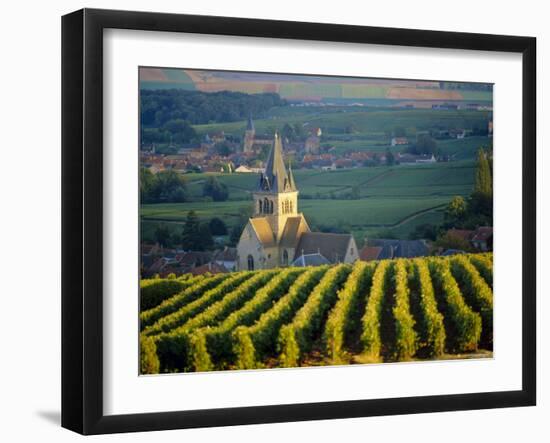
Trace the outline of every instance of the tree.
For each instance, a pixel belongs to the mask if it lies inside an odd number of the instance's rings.
[[[395,157],[394,155],[389,148],[388,148],[386,152],[386,164],[387,166],[391,166],[395,165]]]
[[[153,202],[161,201],[175,203],[187,202],[188,198],[187,183],[183,176],[172,170],[165,170],[167,171],[162,171],[156,174],[155,179],[153,196],[155,201]]]
[[[208,225],[202,222],[199,226],[199,244],[200,242],[199,250],[204,250],[212,248],[214,244],[213,238]]]
[[[223,201],[227,200],[229,194],[227,188],[225,184],[218,181],[216,177],[212,176],[207,178],[203,187],[203,196],[211,197],[215,201]]]
[[[436,240],[435,245],[445,250],[450,249],[455,249],[465,251],[472,251],[473,249],[468,241],[456,235],[454,235],[449,231],[444,234],[439,236]]]
[[[232,245],[236,245],[239,241],[240,237],[241,236],[243,227],[239,225],[232,227],[230,233],[230,242]]]
[[[220,156],[226,157],[228,156],[232,153],[232,149],[228,143],[223,142],[218,144],[217,144],[215,148],[217,152]]]
[[[455,196],[448,204],[445,209],[445,219],[451,223],[457,223],[464,220],[465,216],[466,218],[468,208],[465,199],[461,196]]]
[[[141,203],[146,203],[153,200],[153,191],[155,184],[155,177],[149,169],[141,167],[140,170],[139,177],[140,195],[140,199]]]
[[[431,137],[427,134],[420,134],[414,144],[410,145],[407,151],[412,154],[419,155],[437,155],[439,151],[437,146],[437,142]]]
[[[162,247],[166,247],[170,245],[171,235],[169,228],[163,224],[159,224],[156,228],[154,233],[154,237],[157,243],[158,242]]]
[[[427,223],[416,226],[414,230],[409,233],[409,239],[413,240],[420,239],[426,239],[430,240],[435,241],[437,237],[439,228],[432,224]]]
[[[491,171],[488,159],[486,153],[481,147],[478,151],[477,158],[474,193],[479,193],[479,194],[492,197],[492,180]]]
[[[189,250],[202,250],[202,244],[200,240],[200,222],[195,212],[193,211],[189,211],[186,217],[183,229],[181,238],[182,244],[182,248]]]
[[[283,138],[283,139],[287,139],[292,142],[296,139],[296,135],[295,131],[293,127],[287,123],[286,122],[281,131],[281,134]]]
[[[210,220],[209,224],[209,228],[212,235],[218,236],[223,235],[227,235],[227,227],[223,220],[217,217],[215,217]]]
[[[178,143],[188,143],[196,139],[197,135],[194,129],[186,120],[180,119],[174,119],[168,121],[163,125],[163,129],[167,131],[171,134],[173,142]]]

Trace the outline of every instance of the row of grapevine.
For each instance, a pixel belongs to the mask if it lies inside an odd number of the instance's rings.
[[[481,275],[490,287],[493,289],[493,262],[492,253],[488,253],[486,254],[481,254],[471,255],[469,258],[471,262],[476,268]]]
[[[330,359],[335,363],[343,363],[345,338],[349,336],[351,330],[358,327],[354,322],[352,315],[358,311],[362,296],[366,298],[365,292],[370,284],[375,264],[362,261],[357,261],[344,286],[337,294],[338,300],[330,313],[326,323],[324,337],[325,335],[326,350]]]
[[[146,374],[173,372],[282,367],[292,367],[315,364],[338,364],[358,362],[400,361],[430,358],[447,358],[446,353],[478,352],[483,355],[492,348],[492,253],[456,256],[387,260],[305,268],[286,268],[240,272],[223,275],[147,281],[142,284],[144,288],[165,284],[170,292],[176,285],[161,282],[175,281],[188,285],[153,308],[141,313],[143,329],[140,335],[140,372]]]
[[[148,360],[159,360],[163,365],[162,369],[169,370],[180,370],[187,367],[191,332],[202,327],[213,325],[234,311],[241,308],[250,298],[276,274],[275,270],[252,273],[248,273],[253,276],[247,279],[230,292],[225,294],[222,299],[210,305],[200,312],[168,332],[163,332],[155,336],[152,343],[145,341],[147,348],[143,351],[147,353],[147,361],[142,361],[142,373],[146,368],[158,365]],[[141,336],[147,336],[144,330]]]
[[[240,326],[247,326],[257,320],[261,314],[271,307],[289,288],[299,275],[305,271],[303,268],[287,268],[271,279],[267,284],[257,291],[253,298],[241,308],[233,312],[216,327],[207,327],[194,331],[190,341],[189,357],[191,369],[198,371],[214,370],[216,364],[234,363],[235,358],[231,337],[233,330]]]
[[[445,350],[446,335],[443,320],[443,316],[438,310],[437,303],[428,266],[425,260],[421,259],[416,259],[411,262],[412,269],[410,283],[413,288],[412,295],[412,299],[420,312],[418,325],[419,335],[418,339],[419,341],[418,346],[420,351],[424,351],[427,356],[434,357],[442,355]]]
[[[439,310],[443,313],[446,330],[447,339],[446,346],[449,351],[454,352],[476,351],[480,339],[482,326],[481,317],[476,313],[466,304],[459,287],[451,272],[449,260],[445,260],[429,259],[429,265],[432,278],[438,297],[438,302]]]
[[[457,256],[451,260],[451,267],[453,274],[459,283],[463,295],[468,304],[481,314],[482,322],[482,341],[487,344],[491,344],[493,335],[493,294],[491,289],[487,283],[482,277],[475,266],[464,256]]]
[[[157,306],[174,295],[203,280],[205,276],[195,276],[193,277],[180,278],[176,279],[152,279],[142,280],[140,283],[140,311],[142,312],[153,308]]]
[[[216,302],[222,299],[225,295],[241,285],[245,280],[252,278],[253,273],[238,273],[231,276],[209,290],[205,292],[198,298],[182,307],[178,310],[162,317],[153,324],[144,329],[143,333],[147,335],[154,335],[164,332],[168,332],[186,323],[187,321],[203,311]]]
[[[210,289],[230,276],[226,274],[219,274],[210,278],[199,281],[177,294],[163,301],[159,305],[140,314],[140,326],[141,330],[153,324],[159,319],[171,313],[176,311],[201,296],[205,291]]]
[[[293,367],[298,366],[303,355],[311,349],[316,334],[321,330],[325,316],[336,301],[336,295],[337,291],[351,270],[349,265],[340,264],[333,267],[326,273],[319,283],[312,291],[307,301],[297,313],[292,322],[282,327],[280,331],[278,341],[279,353],[279,361],[282,367]]]
[[[276,340],[281,327],[291,320],[296,311],[304,304],[313,288],[320,280],[327,270],[326,266],[310,268],[299,277],[291,287],[286,295],[278,300],[271,309],[264,313],[254,325],[246,327],[241,325],[233,333],[233,351],[236,357],[236,366],[240,369],[249,369],[261,367],[264,358],[275,353]]]
[[[393,351],[393,358],[398,361],[409,360],[413,357],[417,349],[417,335],[415,329],[415,321],[410,310],[408,279],[407,269],[405,260],[401,259],[395,262],[394,275],[394,285],[395,289],[394,300],[394,305],[392,310],[395,323],[395,343]]]
[[[371,286],[367,301],[365,312],[361,320],[363,331],[361,337],[361,342],[364,356],[375,361],[379,360],[382,346],[381,331],[381,324],[382,310],[386,288],[386,274],[390,268],[390,261],[384,260],[379,263],[374,272]]]

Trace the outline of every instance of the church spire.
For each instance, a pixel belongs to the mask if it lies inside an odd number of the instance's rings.
[[[255,131],[254,124],[252,118],[251,113],[249,113],[246,130],[249,131]]]
[[[291,162],[289,159],[288,175],[289,181],[289,185],[292,191],[295,191],[296,189],[295,182],[292,171],[291,166]]]
[[[282,142],[281,138],[276,131],[274,138],[274,142],[269,154],[266,165],[265,173],[261,175],[260,179],[259,188],[260,191],[266,191],[274,193],[287,192],[295,191],[294,180],[287,173],[284,163],[283,157]]]

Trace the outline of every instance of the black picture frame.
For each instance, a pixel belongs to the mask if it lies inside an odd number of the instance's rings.
[[[173,14],[83,9],[64,16],[62,20],[62,426],[83,434],[95,434],[281,422],[525,406],[536,405],[536,38],[524,37],[401,29]],[[314,403],[118,415],[105,415],[103,411],[103,302],[102,298],[103,236],[103,150],[102,146],[103,128],[103,31],[108,28],[307,40],[508,52],[521,54],[523,67],[522,163],[523,167],[522,348],[522,389],[513,391]]]

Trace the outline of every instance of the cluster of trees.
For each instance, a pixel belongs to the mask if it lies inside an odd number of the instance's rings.
[[[176,89],[168,90],[140,90],[140,105],[141,125],[150,128],[162,128],[169,122],[173,120],[184,120],[193,125],[214,122],[232,122],[246,119],[250,112],[254,115],[263,115],[273,107],[286,105],[286,101],[280,98],[279,94],[273,93],[249,94],[238,92],[225,91],[209,93]]]
[[[141,143],[146,144],[185,144],[197,141],[198,137],[196,132],[192,126],[185,120],[179,118],[170,120],[158,127],[147,128],[142,125],[141,134]]]
[[[213,201],[224,201],[228,199],[229,193],[227,187],[224,183],[219,182],[215,176],[209,176],[206,180],[203,186],[203,196],[212,198]]]
[[[307,134],[303,127],[301,123],[296,123],[293,125],[286,123],[283,127],[281,131],[281,136],[282,134],[283,139],[287,139],[291,142],[298,142],[303,141],[307,138]]]
[[[202,251],[214,248],[214,236],[222,236],[228,234],[228,230],[224,221],[217,217],[212,218],[209,222],[201,222],[194,211],[189,211],[186,217],[182,231],[170,229],[166,224],[159,224],[154,231],[154,240],[164,247],[173,247],[196,251]]]
[[[147,168],[140,168],[139,184],[140,186],[140,199],[141,203],[181,203],[189,200],[189,194],[186,181],[182,176],[174,171],[169,170],[160,172],[156,174],[151,173]]]
[[[479,149],[477,156],[477,165],[475,175],[475,183],[474,190],[467,199],[460,196],[454,197],[448,205],[445,212],[445,226],[465,229],[474,229],[475,227],[485,225],[492,226],[493,216],[493,199],[492,176],[492,159],[489,152],[483,149]]]
[[[140,188],[140,202],[145,204],[150,203],[180,203],[187,202],[192,200],[187,185],[187,181],[184,176],[172,170],[166,170],[153,174],[149,169],[141,167],[140,172],[139,180]],[[215,176],[209,176],[205,181],[203,187],[203,196],[217,202],[227,200],[229,196],[229,192],[227,186],[219,181]]]
[[[416,227],[409,237],[413,239],[423,238],[436,241],[436,245],[444,249],[457,249],[471,252],[472,246],[465,240],[447,235],[447,232],[450,228],[472,230],[480,226],[493,226],[493,200],[492,177],[492,156],[489,150],[479,148],[477,156],[477,162],[475,174],[475,183],[473,191],[468,197],[454,196],[445,208],[444,223],[438,226],[430,224],[423,224]]]
[[[417,137],[415,142],[409,144],[406,151],[411,154],[418,155],[432,155],[437,156],[439,153],[439,149],[436,141],[432,137],[427,134],[419,134]]]

